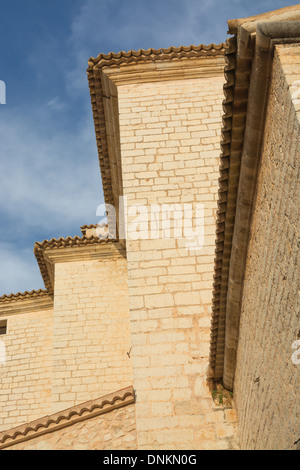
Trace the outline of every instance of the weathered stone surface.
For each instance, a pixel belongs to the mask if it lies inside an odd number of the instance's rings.
[[[276,47],[266,122],[263,151],[257,189],[257,195],[249,244],[243,296],[241,324],[235,385],[235,394],[239,419],[239,427],[242,447],[249,449],[296,449],[294,444],[299,438],[299,399],[300,371],[299,366],[292,363],[292,345],[299,334],[299,264],[300,176],[300,136],[299,111],[295,106],[290,89],[296,79],[300,81],[300,63],[299,46],[281,46]]]
[[[132,385],[132,366],[131,359],[127,353],[131,349],[126,258],[118,254],[102,256],[102,246],[90,247],[91,255],[80,253],[79,247],[69,248],[63,262],[57,261],[55,267],[55,282],[54,309],[40,310],[22,313],[22,302],[16,303],[15,312],[9,315],[7,334],[1,337],[6,349],[6,363],[0,365],[1,375],[0,406],[0,432],[101,396]],[[10,309],[2,304],[0,313],[2,318]],[[59,256],[63,256],[60,248]]]
[[[117,84],[118,92],[123,192],[127,199],[127,204],[142,204],[151,209],[151,205],[192,203],[194,224],[196,203],[204,205],[204,245],[197,250],[189,250],[188,241],[182,238],[164,237],[161,230],[157,239],[153,239],[151,234],[141,240],[127,240],[127,249],[134,385],[137,395],[136,413],[138,445],[140,449],[183,448],[190,449],[201,448],[203,441],[211,443],[209,448],[229,448],[233,428],[222,435],[216,430],[219,424],[227,425],[226,416],[216,408],[206,383],[209,360],[209,348],[215,237],[215,218],[217,209],[221,123],[224,77],[216,72],[212,78],[185,79],[178,76],[173,80]]]

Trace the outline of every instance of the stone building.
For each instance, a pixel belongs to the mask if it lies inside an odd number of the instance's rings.
[[[225,44],[103,54],[89,60],[88,75],[104,193],[111,237],[93,225],[82,227],[82,237],[53,240],[35,244],[34,250],[45,285],[45,290],[0,297],[0,373],[0,449],[296,449],[300,434],[299,362],[300,337],[299,260],[300,178],[299,141],[300,95],[300,6],[294,6],[254,17],[228,21],[230,37]],[[178,214],[184,215],[184,224],[180,226]]]

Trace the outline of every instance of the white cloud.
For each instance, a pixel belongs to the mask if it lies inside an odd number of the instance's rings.
[[[30,119],[19,118],[8,112],[5,121],[0,128],[1,155],[0,166],[1,175],[0,196],[0,210],[6,216],[25,227],[38,227],[49,232],[60,227],[64,227],[76,220],[89,223],[94,221],[96,208],[99,203],[101,191],[100,172],[99,168],[92,120],[87,117],[82,119],[78,129],[70,130],[54,128],[49,133],[45,132],[45,120],[42,128]]]
[[[5,118],[0,127],[0,172],[1,176],[0,195],[1,232],[0,255],[0,294],[43,288],[43,284],[35,258],[32,252],[34,241],[48,238],[80,234],[80,225],[96,222],[96,208],[102,200],[100,173],[93,124],[91,116],[82,116],[76,128],[69,130],[53,124],[51,120],[43,119],[41,124],[24,115],[16,117],[16,112],[11,112],[6,108]],[[27,244],[19,237],[24,237],[28,242]],[[47,122],[50,127],[47,134]],[[36,114],[41,115],[40,109]]]
[[[51,109],[55,111],[59,111],[63,110],[66,106],[64,102],[62,102],[60,98],[57,96],[51,100],[47,102],[47,106]]]

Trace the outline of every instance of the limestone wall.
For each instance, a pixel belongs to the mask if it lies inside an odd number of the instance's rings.
[[[300,90],[300,48],[293,46],[277,46],[273,67],[273,74],[269,100],[264,142],[248,255],[243,295],[242,312],[237,367],[235,382],[235,391],[242,448],[253,449],[295,449],[294,442],[300,438],[300,366],[292,364],[292,345],[300,336],[299,268],[300,172],[299,152],[300,148],[300,105],[294,100],[297,95],[297,88],[291,86],[297,81]]]
[[[217,209],[221,121],[224,78],[221,74],[211,77],[118,85],[123,190],[127,200],[128,209],[133,204],[146,205],[148,212],[152,205],[192,203],[195,221],[196,203],[204,205],[204,247],[189,251],[188,240],[161,237],[161,232],[157,239],[151,239],[152,235],[141,240],[127,240],[130,311],[133,350],[134,384],[137,396],[136,411],[139,448],[215,449],[227,449],[233,432],[231,424],[227,426],[224,411],[215,407],[206,384],[209,350],[215,239],[215,215]],[[134,218],[129,215],[128,222],[129,231]],[[139,227],[144,233],[151,223]]]
[[[25,301],[11,302],[5,307],[0,306],[0,319],[7,318],[8,323],[7,334],[0,336],[6,347],[6,363],[0,365],[0,431],[6,430],[36,419],[71,407],[132,385],[132,366],[130,354],[131,343],[129,317],[127,274],[127,260],[117,251],[111,253],[101,246],[94,248],[75,248],[57,251],[58,255],[66,259],[55,260],[55,279],[54,308],[43,310],[33,303],[28,306]],[[53,256],[56,250],[49,250],[48,256]]]
[[[56,412],[80,403],[114,391],[132,385],[132,364],[129,356],[131,345],[129,323],[128,288],[127,283],[127,262],[123,256],[117,254],[113,257],[103,258],[99,257],[93,260],[72,261],[65,263],[56,263],[55,275],[54,320],[52,402],[52,413]]]
[[[30,313],[21,313],[23,303],[19,301],[20,308],[18,313],[7,316],[5,314],[8,307],[2,307],[0,319],[7,318],[7,335],[0,335],[0,340],[5,344],[6,354],[6,362],[0,364],[0,431],[5,430],[35,419],[48,413],[51,408],[52,348],[53,309],[35,310]]]

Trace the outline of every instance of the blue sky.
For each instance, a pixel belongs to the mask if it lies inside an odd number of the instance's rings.
[[[219,43],[227,39],[227,20],[253,15],[298,3],[293,1],[275,0],[52,0],[0,0],[0,79],[6,83],[7,93],[6,105],[0,106],[0,295],[44,287],[33,252],[34,242],[55,237],[80,235],[80,225],[97,222],[96,207],[103,202],[103,198],[86,72],[88,57],[112,51],[155,48],[215,42]]]

